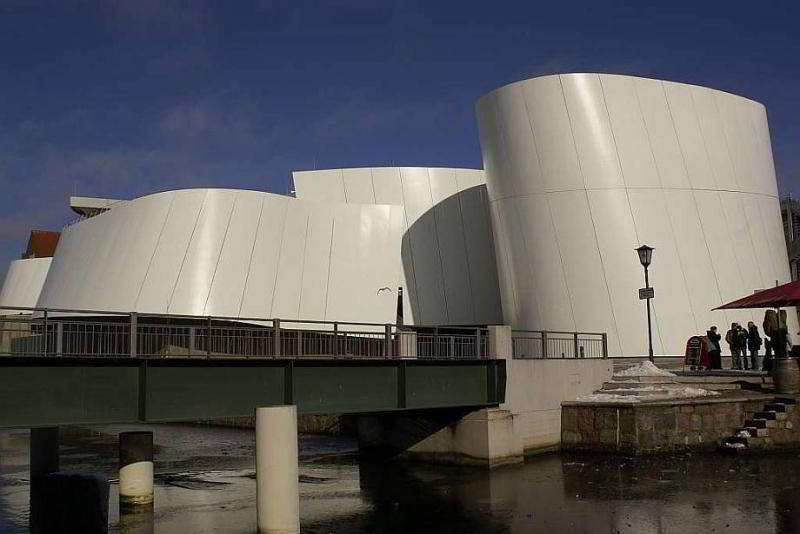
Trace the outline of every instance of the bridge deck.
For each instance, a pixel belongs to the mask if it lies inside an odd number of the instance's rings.
[[[226,416],[251,415],[255,407],[296,403],[300,413],[357,413],[452,407],[480,407],[496,405],[505,400],[505,362],[501,360],[331,359],[229,359],[167,358],[163,359],[31,357],[0,357],[0,427],[27,427],[99,423],[186,421]]]

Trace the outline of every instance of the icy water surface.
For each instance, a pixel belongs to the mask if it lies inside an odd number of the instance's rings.
[[[488,471],[470,469],[384,464],[359,464],[355,456],[355,443],[347,439],[301,436],[301,519],[304,533],[363,533],[380,532],[425,533],[572,533],[800,533],[800,458],[797,454],[768,457],[730,457],[711,454],[630,459],[598,456],[546,455],[520,465]],[[61,452],[62,469],[102,474],[111,479],[111,532],[188,534],[217,533],[251,533],[255,531],[253,431],[185,425],[94,426],[88,429],[62,429]],[[118,516],[116,476],[117,432],[134,429],[153,429],[156,446],[156,506],[153,516]],[[28,509],[28,432],[0,432],[0,533],[27,533]]]

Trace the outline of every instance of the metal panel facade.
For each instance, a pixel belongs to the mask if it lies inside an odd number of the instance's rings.
[[[715,324],[722,330],[731,322],[761,321],[758,311],[709,311],[721,303],[789,279],[766,116],[762,104],[717,90],[671,82],[605,74],[564,74],[526,80],[499,88],[480,99],[477,109],[488,192],[490,196],[505,320],[516,329],[606,331],[610,355],[640,355],[646,353],[646,315],[635,290],[643,284],[642,270],[633,248],[646,243],[656,248],[650,275],[655,289],[653,331],[655,353],[680,354],[687,338]],[[527,117],[532,136],[527,134],[519,117]],[[797,329],[795,314],[789,314],[790,332]],[[540,172],[532,165],[532,154],[537,154]],[[539,258],[540,254],[555,258],[551,265]],[[561,309],[566,302],[571,306],[571,314]],[[557,289],[566,283],[566,293]],[[530,304],[538,302],[538,313]]]

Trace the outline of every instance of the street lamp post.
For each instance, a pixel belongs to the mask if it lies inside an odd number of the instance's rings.
[[[651,310],[650,301],[653,295],[649,284],[648,269],[652,258],[653,248],[646,245],[643,245],[635,249],[638,254],[640,262],[644,268],[645,284],[645,292],[640,291],[640,299],[644,298],[647,302],[647,315],[649,360],[654,363],[651,322]]]

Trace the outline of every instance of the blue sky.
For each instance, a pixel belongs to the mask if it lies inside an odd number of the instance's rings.
[[[66,206],[69,194],[125,198],[165,189],[199,186],[219,186],[286,192],[288,172],[300,169],[372,165],[481,166],[473,104],[479,96],[502,84],[536,75],[575,71],[597,71],[648,76],[706,85],[750,97],[767,105],[781,192],[800,195],[800,31],[800,3],[760,1],[580,2],[363,1],[359,0],[293,1],[35,0],[0,0],[0,275],[24,247],[29,229],[60,229],[72,216]]]

